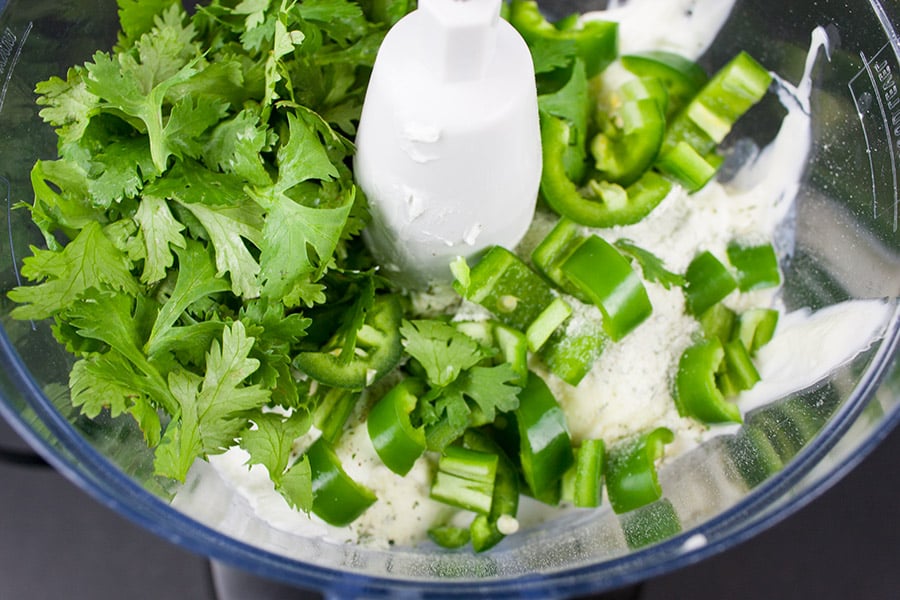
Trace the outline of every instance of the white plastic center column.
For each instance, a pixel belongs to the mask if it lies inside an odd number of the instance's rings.
[[[363,236],[385,273],[401,285],[419,289],[453,279],[448,265],[458,256],[470,258],[495,243],[512,249],[521,239],[533,218],[541,170],[540,134],[533,64],[529,50],[517,32],[499,16],[501,0],[419,0],[419,8],[402,19],[388,33],[378,53],[362,112],[356,142],[355,171],[358,183],[370,202],[373,219]]]

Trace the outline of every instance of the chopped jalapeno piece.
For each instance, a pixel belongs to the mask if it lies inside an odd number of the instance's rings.
[[[695,418],[705,423],[735,422],[740,423],[742,419],[739,408],[726,400],[718,386],[717,375],[722,369],[725,356],[723,345],[717,337],[709,340],[704,340],[686,349],[680,358],[675,380],[675,402],[680,415]]]
[[[617,513],[624,513],[641,507],[660,499],[663,492],[658,480],[656,464],[664,455],[664,446],[674,440],[674,433],[667,428],[661,427],[615,446],[610,449],[606,472],[607,493],[613,510]]]
[[[732,242],[727,249],[728,259],[736,271],[738,288],[742,291],[747,291],[775,287],[781,283],[781,276],[776,255],[772,244],[767,244],[752,246],[743,246]]]
[[[626,101],[610,113],[609,119],[602,131],[595,136],[591,143],[591,152],[600,178],[626,187],[638,180],[654,161],[661,146],[665,130],[665,118],[660,100],[651,97]]]
[[[416,379],[409,377],[393,388],[373,406],[366,420],[367,429],[374,448],[384,464],[395,473],[406,475],[420,456],[424,453],[426,446],[424,430],[420,427],[414,427],[410,421],[410,414],[416,407],[419,397],[424,391],[424,384]]]
[[[464,446],[473,450],[496,454],[498,459],[492,503],[489,514],[476,516],[470,527],[470,535],[473,547],[476,552],[485,551],[500,542],[509,530],[507,522],[517,526],[515,519],[518,510],[519,494],[519,478],[514,465],[500,446],[487,435],[477,430],[468,430],[463,437]]]
[[[475,266],[470,269],[468,286],[465,290],[459,285],[457,289],[465,298],[482,306],[488,310],[504,324],[524,332],[549,304],[554,300],[555,296],[550,286],[515,254],[499,246],[493,246]]]
[[[737,286],[735,279],[726,267],[713,255],[709,251],[704,251],[695,257],[688,266],[685,275],[686,284],[684,291],[688,312],[694,315],[701,315],[707,310],[730,294]]]
[[[632,73],[643,78],[652,77],[661,81],[668,93],[669,98],[666,116],[670,118],[680,111],[686,103],[690,101],[708,81],[708,76],[704,69],[694,62],[681,55],[672,52],[656,50],[623,55],[620,59],[623,66]]]
[[[652,313],[652,307],[641,277],[632,267],[629,260],[622,255],[616,248],[598,236],[594,235],[586,239],[569,257],[561,267],[563,273],[569,280],[580,288],[603,313],[603,327],[611,339],[616,341],[622,338],[647,318]]]
[[[438,462],[438,468],[431,490],[431,497],[437,500],[457,507],[487,515],[491,510],[496,476],[499,458],[496,454],[472,450],[457,446],[450,446],[445,449]]]
[[[594,20],[582,21],[575,16],[561,20],[556,24],[549,22],[541,13],[536,0],[512,0],[509,9],[509,21],[519,32],[528,44],[532,45],[542,40],[558,41],[565,43],[574,43],[579,58],[585,62],[588,77],[593,77],[607,67],[616,58],[618,41],[618,25],[614,22]]]
[[[566,301],[561,298],[557,297],[532,323],[528,328],[525,333],[529,349],[536,353],[547,341],[558,327],[568,319],[572,313],[572,308]]]
[[[731,130],[735,122],[763,97],[772,80],[771,74],[745,52],[741,52],[718,71],[694,96],[683,110],[676,115],[667,129],[660,154],[660,159],[656,164],[657,168],[679,181],[690,191],[696,191],[711,179],[721,162],[715,153],[716,148]]]
[[[752,356],[764,345],[772,339],[777,325],[779,315],[776,310],[760,308],[747,310],[740,315],[737,328],[737,335]]]
[[[540,186],[541,195],[555,212],[581,225],[602,228],[636,223],[650,213],[670,192],[672,184],[663,177],[651,171],[646,171],[633,183],[626,188],[606,182],[606,187],[600,182],[595,182],[588,192],[583,193],[567,174],[564,161],[570,135],[570,125],[564,120],[548,114],[542,114],[541,121],[543,167]]]
[[[535,373],[531,373],[527,385],[520,393],[520,405],[514,412],[518,429],[520,444],[520,457],[524,478],[535,498],[544,499],[558,495],[560,481],[563,475],[573,462],[573,456],[570,437],[564,413],[544,380]]]
[[[602,497],[602,487],[605,459],[605,447],[602,439],[589,439],[583,441],[580,446],[574,449],[575,457],[575,463],[567,472],[563,481],[563,498],[571,502],[575,507],[591,508],[600,506]]]
[[[402,316],[402,310],[398,297],[393,295],[377,296],[366,316],[364,325],[357,334],[356,353],[347,361],[342,360],[338,348],[329,348],[311,352],[301,352],[294,358],[294,366],[314,379],[329,386],[350,389],[360,390],[378,380],[396,367],[402,356],[401,336],[399,332]]]
[[[312,512],[327,523],[336,526],[343,526],[352,522],[375,502],[376,496],[367,488],[359,484],[347,475],[332,447],[326,440],[319,438],[306,452],[309,461],[312,478],[313,501]]]

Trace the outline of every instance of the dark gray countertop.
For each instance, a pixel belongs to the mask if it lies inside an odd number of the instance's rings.
[[[29,464],[0,463],[0,600],[37,600],[65,598],[69,600],[156,599],[224,600],[316,597],[276,586],[260,586],[258,581],[233,571],[211,570],[208,562],[146,532],[110,511],[47,467]],[[683,570],[650,581],[615,597],[639,600],[704,599],[814,598],[821,600],[856,598],[875,600],[896,598],[900,587],[897,559],[900,554],[900,479],[897,475],[900,455],[900,430],[894,432],[863,463],[828,492],[782,523],[734,549]],[[0,420],[0,448],[25,449],[8,426]]]

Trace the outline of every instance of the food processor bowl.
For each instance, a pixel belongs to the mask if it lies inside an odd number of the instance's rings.
[[[900,308],[900,195],[900,6],[889,0],[739,0],[712,45],[699,61],[709,68],[744,49],[785,80],[797,83],[804,70],[812,31],[820,27],[827,37],[828,56],[817,59],[811,81],[812,146],[791,216],[793,250],[784,268],[783,302],[788,309],[826,307],[849,299],[884,299],[891,311],[880,338],[819,382],[749,412],[744,424],[663,465],[660,474],[664,500],[620,516],[608,509],[569,512],[538,527],[527,528],[487,553],[447,552],[434,547],[377,549],[294,535],[257,518],[246,500],[217,478],[188,480],[193,495],[204,502],[171,504],[177,488],[153,475],[152,455],[131,419],[104,414],[93,420],[82,417],[69,400],[67,382],[72,360],[54,339],[49,322],[14,321],[7,292],[23,282],[19,272],[30,245],[44,244],[22,203],[32,198],[29,174],[35,160],[55,158],[55,135],[36,113],[34,85],[114,44],[118,24],[114,0],[0,1],[0,191],[4,197],[0,243],[0,412],[47,461],[100,502],[174,544],[260,576],[342,597],[498,595],[513,597],[560,597],[615,589],[682,567],[736,545],[797,510],[858,463],[900,421]],[[763,101],[739,126],[737,136],[760,148],[773,138],[781,106]],[[541,3],[542,8],[557,14],[603,7],[601,3],[582,1]],[[631,535],[637,522],[644,538]],[[680,527],[669,528],[673,512]]]

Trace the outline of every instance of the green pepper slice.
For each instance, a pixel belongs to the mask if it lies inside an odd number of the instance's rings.
[[[732,338],[738,318],[737,313],[722,303],[718,302],[703,312],[698,318],[701,328],[705,337],[710,338],[717,338],[724,343]]]
[[[325,439],[319,438],[306,452],[309,461],[312,478],[313,501],[312,512],[327,523],[336,526],[345,526],[357,518],[377,500],[376,496],[367,488],[359,484],[347,475],[332,447]]]
[[[776,287],[782,282],[777,257],[771,244],[747,246],[732,242],[727,248],[727,254],[729,261],[736,271],[738,288],[742,291],[748,291]]]
[[[558,496],[561,478],[574,461],[570,437],[564,413],[551,391],[542,378],[531,372],[528,382],[519,395],[519,407],[514,411],[519,435],[519,453],[524,479],[536,499],[543,500]]]
[[[410,420],[410,414],[416,407],[419,397],[424,391],[424,384],[417,379],[407,378],[394,387],[373,406],[366,420],[369,436],[376,451],[384,464],[392,471],[400,475],[406,475],[419,457],[423,454],[426,448],[426,442],[423,428],[413,426]]]
[[[572,314],[572,308],[562,297],[556,297],[540,314],[527,329],[525,333],[528,348],[533,352],[539,351],[552,335]]]
[[[611,506],[616,513],[624,513],[641,507],[660,499],[663,492],[658,480],[656,462],[663,456],[665,444],[671,443],[674,439],[673,431],[660,427],[610,449],[606,472],[606,487]]]
[[[719,70],[670,123],[665,136],[656,168],[678,180],[690,191],[695,191],[707,183],[721,163],[714,152],[731,130],[735,122],[763,97],[772,81],[772,76],[746,52],[741,52]]]
[[[752,388],[761,378],[752,360],[748,351],[740,339],[733,339],[723,344],[724,354],[724,372],[720,374],[719,388],[723,390],[723,395],[733,395]],[[722,383],[723,379],[727,381],[727,390]]]
[[[627,545],[634,550],[670,539],[682,531],[682,525],[675,508],[669,500],[664,498],[621,516],[620,520]]]
[[[774,335],[779,317],[778,311],[774,309],[757,308],[745,311],[739,315],[736,335],[743,343],[752,356],[763,346],[769,342]]]
[[[721,341],[717,338],[704,340],[687,348],[681,355],[675,379],[675,402],[680,416],[695,418],[705,423],[742,422],[742,417],[739,408],[726,400],[718,384],[717,375],[722,369],[725,356],[725,351]]]
[[[564,160],[570,135],[570,126],[565,120],[543,112],[541,118],[543,168],[540,185],[541,194],[551,209],[579,224],[591,227],[603,228],[636,223],[645,217],[668,195],[672,186],[665,178],[651,171],[645,171],[641,177],[626,188],[615,186],[616,193],[604,193],[604,187],[594,187],[592,197],[582,193],[567,174]]]
[[[722,159],[713,153],[702,155],[686,141],[679,141],[670,149],[662,151],[655,165],[658,170],[668,175],[678,182],[689,192],[697,191],[706,185],[716,174]]]
[[[600,506],[602,497],[602,486],[605,462],[605,446],[602,439],[589,439],[583,441],[580,446],[574,449],[575,457],[575,463],[567,472],[563,480],[563,498],[571,502],[574,506],[584,508],[592,508]]]
[[[361,390],[381,378],[396,367],[402,356],[401,337],[399,331],[402,318],[402,311],[399,298],[394,295],[383,295],[375,298],[374,303],[366,315],[364,324],[357,334],[357,351],[348,362],[341,357],[338,348],[307,352],[300,352],[292,362],[295,367],[317,381],[332,387]]]
[[[442,547],[448,549],[455,549],[460,548],[468,544],[471,536],[468,528],[452,526],[453,525],[441,525],[429,529],[427,533],[429,537],[433,542]]]
[[[493,497],[490,512],[486,515],[476,515],[469,528],[473,549],[477,552],[482,552],[494,546],[506,536],[500,529],[499,523],[502,518],[515,518],[518,510],[519,496],[519,480],[515,467],[502,448],[487,435],[477,430],[468,430],[463,437],[464,446],[476,451],[496,454],[498,458]]]
[[[540,273],[562,291],[584,302],[591,302],[577,287],[567,280],[561,270],[561,266],[565,261],[584,240],[586,236],[581,232],[581,226],[574,221],[566,217],[561,217],[554,227],[534,249],[531,256],[532,262]]]
[[[438,467],[430,492],[431,498],[447,504],[486,515],[490,513],[492,505],[499,458],[496,454],[468,449],[460,446],[450,446],[445,449],[438,462]]]
[[[528,377],[528,342],[526,337],[522,332],[499,323],[494,323],[494,338],[499,349],[502,361],[510,365],[518,376],[512,381],[515,385],[524,386]]]
[[[610,113],[607,126],[593,138],[590,147],[599,176],[605,180],[626,187],[638,180],[651,165],[656,158],[663,141],[665,130],[665,116],[659,100],[654,98],[642,98],[624,102]]]
[[[697,93],[708,81],[709,77],[702,67],[682,55],[666,51],[659,50],[634,53],[621,56],[620,60],[624,68],[640,77],[651,77],[660,80],[666,89],[669,98],[665,117],[670,118],[681,110]]]
[[[685,282],[684,292],[688,313],[695,315],[701,315],[711,307],[725,298],[738,286],[734,277],[725,266],[713,255],[708,250],[699,254],[691,261],[685,273]]]
[[[555,332],[537,354],[551,373],[572,386],[577,386],[590,371],[603,352],[610,338],[603,329],[602,317],[598,314],[596,319],[584,317],[577,327],[561,329]]]
[[[563,273],[570,281],[581,289],[603,313],[603,328],[614,342],[621,339],[646,319],[652,313],[652,307],[641,277],[632,267],[630,262],[613,246],[598,236],[592,234],[569,257],[561,267]]]
[[[556,24],[549,22],[541,13],[536,0],[514,0],[510,3],[508,20],[517,30],[529,46],[545,40],[574,44],[577,57],[584,61],[588,78],[593,77],[602,71],[616,58],[618,47],[618,26],[616,22],[593,20],[583,22],[575,17],[564,19]]]
[[[322,433],[322,437],[332,444],[336,444],[340,438],[347,420],[352,413],[360,397],[360,392],[341,388],[331,388],[326,391],[321,402],[317,407],[314,416],[314,424]]]
[[[525,331],[556,297],[551,287],[515,254],[501,246],[493,246],[470,271],[468,285],[464,288],[457,281],[456,290],[467,299],[482,306],[489,311],[501,322],[520,331]]]

